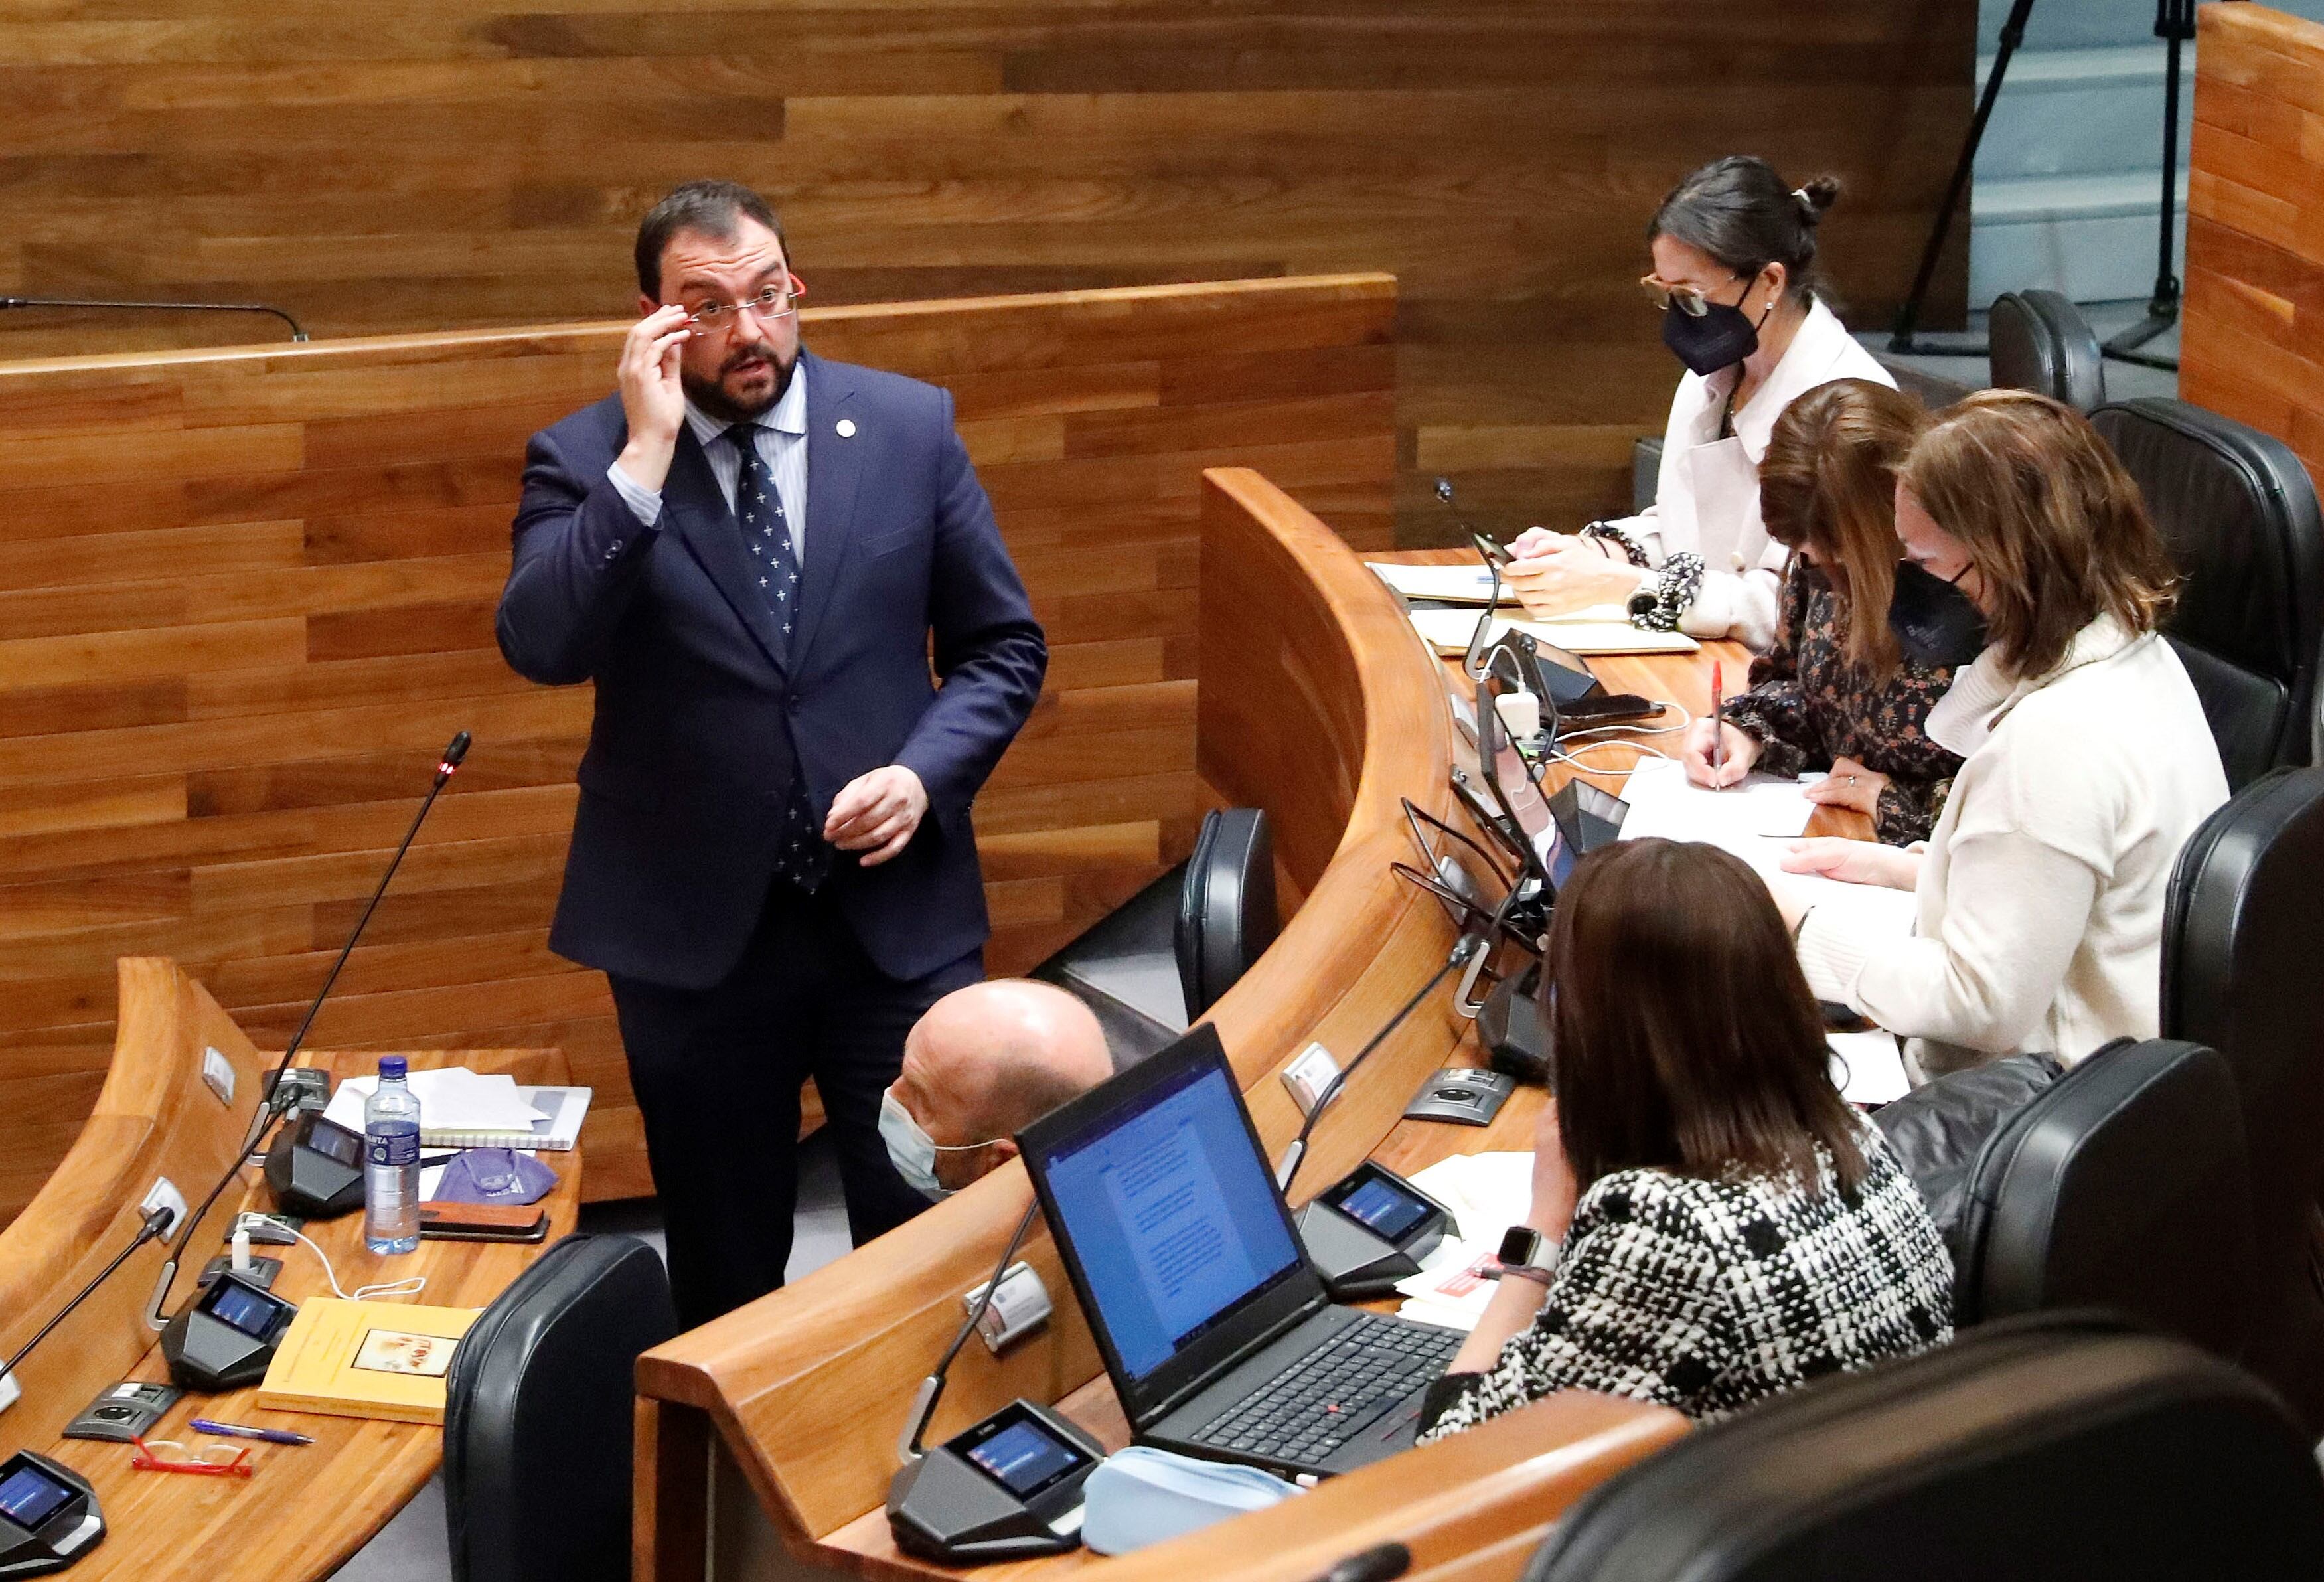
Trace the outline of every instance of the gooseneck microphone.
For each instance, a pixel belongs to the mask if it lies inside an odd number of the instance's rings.
[[[281,1079],[302,1046],[317,1016],[442,789],[461,765],[472,742],[471,734],[464,729],[454,736],[442,754],[431,786],[315,998],[279,1062],[259,1090],[260,1102],[239,1151],[216,1185],[187,1220],[160,1272],[145,1317],[148,1328],[159,1332],[169,1322],[163,1310],[178,1266],[200,1222],[263,1138],[269,1124],[286,1111],[296,1093],[285,1089]]]
[[[293,342],[308,342],[309,337],[301,326],[285,310],[267,304],[13,297],[0,297],[0,310],[27,309],[89,310],[120,311],[211,311],[262,313],[278,318],[290,328]]]
[[[174,1223],[176,1211],[161,1204],[145,1210],[140,1226],[126,1246],[0,1366],[0,1381],[9,1377],[18,1365],[138,1250],[150,1242],[168,1235]]]
[[[1038,1196],[1028,1207],[972,1311],[929,1375],[919,1385],[898,1445],[899,1459],[908,1466],[922,1459],[924,1437],[945,1388],[949,1367],[988,1309],[1010,1267],[1039,1212]]]
[[[1306,1154],[1309,1137],[1328,1106],[1363,1062],[1413,1013],[1450,974],[1484,948],[1488,934],[1464,933],[1434,974],[1371,1037],[1347,1065],[1325,1085],[1308,1111],[1299,1132],[1288,1147],[1277,1170],[1277,1188],[1286,1194]]]

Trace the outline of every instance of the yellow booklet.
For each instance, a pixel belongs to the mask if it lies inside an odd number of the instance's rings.
[[[257,1402],[276,1410],[437,1424],[444,1420],[447,1396],[446,1378],[456,1346],[482,1310],[317,1297],[302,1303],[263,1380]]]

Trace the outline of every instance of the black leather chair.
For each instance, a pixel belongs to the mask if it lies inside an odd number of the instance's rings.
[[[2247,1340],[2252,1263],[2251,1198],[2240,1100],[2225,1059],[2210,1048],[2176,1041],[2125,1041],[2095,1052],[2019,1108],[1987,1138],[1969,1175],[1956,1254],[1956,1327],[2020,1314],[2081,1308],[2112,1309],[2233,1360]]]
[[[456,1349],[447,1380],[443,1469],[454,1582],[625,1582],[630,1576],[634,1363],[640,1353],[676,1335],[678,1324],[664,1265],[650,1245],[629,1235],[571,1235],[548,1249],[482,1314]]]
[[[1175,949],[1189,1022],[1200,1018],[1242,975],[1277,935],[1279,928],[1271,838],[1266,814],[1261,809],[1215,809],[1205,816],[1184,880],[1175,932]]]
[[[1526,1582],[2201,1582],[2316,1576],[2324,1550],[2324,1479],[2299,1426],[2257,1381],[2225,1362],[2173,1339],[2136,1333],[2088,1315],[2043,1315],[1975,1329],[1946,1347],[1862,1374],[1835,1376],[1693,1434],[1600,1487],[1567,1513],[1526,1568]]]
[[[2106,402],[2103,355],[2097,336],[2074,304],[2061,293],[2045,291],[2005,293],[1995,300],[1989,311],[1989,355],[1992,383],[1995,386],[2028,390],[2052,397],[2088,414]]]
[[[2161,1019],[2163,1036],[2207,1044],[2225,1056],[2238,1091],[2250,1159],[2255,1256],[2246,1365],[2277,1388],[2317,1433],[2324,1433],[2324,1294],[2317,1272],[2319,1192],[2324,1186],[2324,969],[2317,924],[2319,875],[2324,875],[2324,769],[2278,770],[2246,787],[2199,828],[2180,854],[2169,887],[2163,936]]]
[[[2091,419],[2132,475],[2185,580],[2166,627],[2203,702],[2231,787],[2242,787],[2271,766],[2313,763],[2317,731],[2317,671],[2324,643],[2324,526],[2313,485],[2298,458],[2282,442],[2227,417],[2172,399],[2144,398],[2100,408]]]

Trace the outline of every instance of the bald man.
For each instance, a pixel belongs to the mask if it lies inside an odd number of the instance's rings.
[[[1113,1068],[1102,1029],[1093,1013],[1073,995],[1046,983],[1020,978],[975,983],[939,998],[907,1034],[900,1075],[883,1096],[880,1125],[891,1161],[906,1181],[931,1198],[947,1197],[1017,1155],[1011,1133],[1110,1078]]]

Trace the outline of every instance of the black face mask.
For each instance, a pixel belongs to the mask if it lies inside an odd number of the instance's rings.
[[[1707,301],[1702,315],[1692,315],[1674,301],[1665,310],[1662,335],[1663,343],[1695,375],[1703,378],[1742,361],[1758,348],[1758,327],[1737,306]],[[1775,303],[1771,300],[1766,312],[1771,313]]]
[[[1925,668],[1955,668],[1973,661],[1987,643],[1985,616],[1957,584],[1969,568],[1948,580],[1906,560],[1897,564],[1886,620],[1906,658]]]

